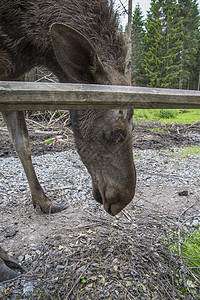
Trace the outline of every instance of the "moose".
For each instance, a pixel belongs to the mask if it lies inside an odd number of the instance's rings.
[[[56,75],[59,81],[63,83],[78,83],[112,85],[128,85],[126,74],[127,43],[123,34],[119,29],[118,17],[114,10],[112,3],[108,0],[0,0],[0,81],[24,81],[26,73],[36,66],[45,66]],[[122,109],[100,110],[71,110],[70,114],[77,152],[91,176],[94,199],[103,205],[105,210],[113,216],[119,213],[134,197],[136,182],[136,173],[133,160],[132,145],[132,131],[133,127],[132,120],[133,110]],[[39,206],[44,213],[56,213],[66,208],[62,205],[53,203],[45,194],[38,180],[31,161],[31,151],[27,129],[23,112],[5,111],[2,113],[17,153],[25,171],[30,188],[33,206]],[[22,268],[4,249],[0,247],[0,281],[12,278],[17,275],[11,267]]]

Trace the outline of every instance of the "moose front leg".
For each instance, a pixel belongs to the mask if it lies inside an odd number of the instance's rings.
[[[48,212],[54,213],[58,212],[66,208],[65,206],[57,204],[52,204],[52,203],[45,194],[37,178],[35,171],[33,167],[31,156],[31,150],[28,133],[24,116],[24,112],[9,112],[3,112],[2,114],[4,119],[6,123],[11,137],[17,153],[20,159],[26,174],[30,188],[34,209],[38,204],[44,213],[50,213]]]

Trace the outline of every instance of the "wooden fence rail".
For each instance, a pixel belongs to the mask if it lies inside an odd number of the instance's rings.
[[[40,110],[87,109],[107,109],[118,108],[153,109],[157,108],[161,109],[165,108],[172,109],[178,108],[183,109],[189,108],[200,109],[200,91],[181,90],[150,88],[123,86],[112,86],[77,84],[49,83],[15,82],[0,82],[0,111],[34,110]]]

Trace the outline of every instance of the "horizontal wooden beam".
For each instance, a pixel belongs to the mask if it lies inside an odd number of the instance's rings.
[[[187,109],[191,108],[196,109],[200,109],[200,91],[164,89],[139,87],[121,86],[113,86],[81,84],[46,83],[20,82],[0,82],[0,111],[41,110],[87,109],[112,109],[119,108],[123,109],[127,108],[144,109],[161,109],[165,108],[172,109],[178,108],[183,109]]]

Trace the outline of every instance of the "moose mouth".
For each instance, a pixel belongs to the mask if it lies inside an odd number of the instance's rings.
[[[99,203],[104,205],[104,208],[111,216],[114,216],[115,214],[114,215],[111,209],[111,205],[113,204],[109,204],[108,206],[108,203],[105,207],[104,203],[106,202],[104,201],[103,200],[103,199],[98,188],[95,189],[95,194],[93,191],[93,195],[96,201]]]
[[[113,196],[108,198],[106,198],[106,192],[101,191],[100,193],[100,189],[97,186],[93,184],[93,195],[95,199],[98,203],[103,204],[105,211],[111,215],[112,216],[114,216],[118,214],[132,199],[134,195],[131,192],[129,196],[130,197],[125,197],[123,200],[116,191],[116,193],[113,193]]]
[[[98,188],[93,183],[93,195],[95,199],[98,203],[103,204],[106,211],[112,216],[114,216],[114,215],[111,210],[111,205],[107,205],[107,207],[105,207],[104,202],[105,204],[105,200],[103,201],[103,197],[102,197],[100,192]],[[105,196],[104,198],[105,199]]]

